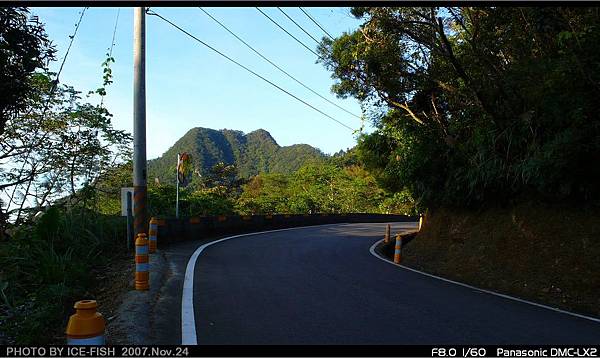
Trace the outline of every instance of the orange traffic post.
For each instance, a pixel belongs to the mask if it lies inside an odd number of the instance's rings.
[[[396,237],[396,241],[394,255],[394,263],[398,264],[401,262],[402,246],[402,237],[399,232]]]
[[[135,243],[136,247],[135,264],[136,268],[135,275],[135,286],[136,290],[149,290],[149,255],[148,240],[145,233],[139,233]]]
[[[384,239],[384,243],[386,243],[386,244],[390,242],[390,238],[391,226],[390,224],[387,224]]]
[[[67,345],[105,345],[105,338],[104,334],[105,330],[105,321],[102,315],[96,311],[97,303],[95,300],[83,300],[75,303],[74,308],[76,309],[76,313],[70,316],[66,329],[67,341]]]
[[[155,253],[157,248],[157,243],[158,225],[158,221],[156,218],[152,217],[149,224],[149,253]]]

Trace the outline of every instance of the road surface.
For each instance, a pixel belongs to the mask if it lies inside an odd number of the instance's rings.
[[[391,265],[373,256],[368,250],[384,233],[385,224],[340,224],[326,226],[310,227],[243,237],[220,242],[205,248],[195,264],[193,297],[197,343],[201,344],[597,344],[600,340],[600,323],[492,295],[429,277]],[[393,232],[415,226],[410,223],[393,224]],[[188,257],[193,249],[189,243],[186,248]]]

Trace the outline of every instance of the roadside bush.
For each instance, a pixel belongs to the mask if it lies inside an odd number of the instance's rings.
[[[29,344],[42,344],[53,343],[54,336],[61,336],[74,301],[85,298],[92,298],[95,281],[94,269],[105,264],[117,252],[125,250],[126,229],[124,219],[120,217],[102,216],[80,208],[63,209],[51,208],[36,221],[31,221],[13,229],[11,237],[0,244],[0,288],[3,288],[0,303],[0,322],[7,336],[4,343]]]

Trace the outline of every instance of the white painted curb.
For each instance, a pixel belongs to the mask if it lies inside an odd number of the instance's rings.
[[[370,253],[377,258],[387,263],[398,267],[407,270],[440,280],[465,287],[480,292],[527,304],[546,309],[565,314],[572,316],[589,320],[600,324],[600,318],[596,318],[566,311],[561,309],[529,301],[515,297],[479,288],[463,283],[451,280],[434,275],[411,268],[403,265],[397,264],[379,255],[375,252],[375,247],[380,244],[383,240],[379,240],[370,247]]]

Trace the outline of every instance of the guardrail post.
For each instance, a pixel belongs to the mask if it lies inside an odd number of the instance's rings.
[[[384,243],[386,243],[386,244],[390,242],[390,238],[391,226],[390,224],[387,224],[384,239]]]
[[[398,233],[396,237],[395,249],[394,254],[394,263],[398,264],[401,262],[402,254],[402,237],[400,233]]]

